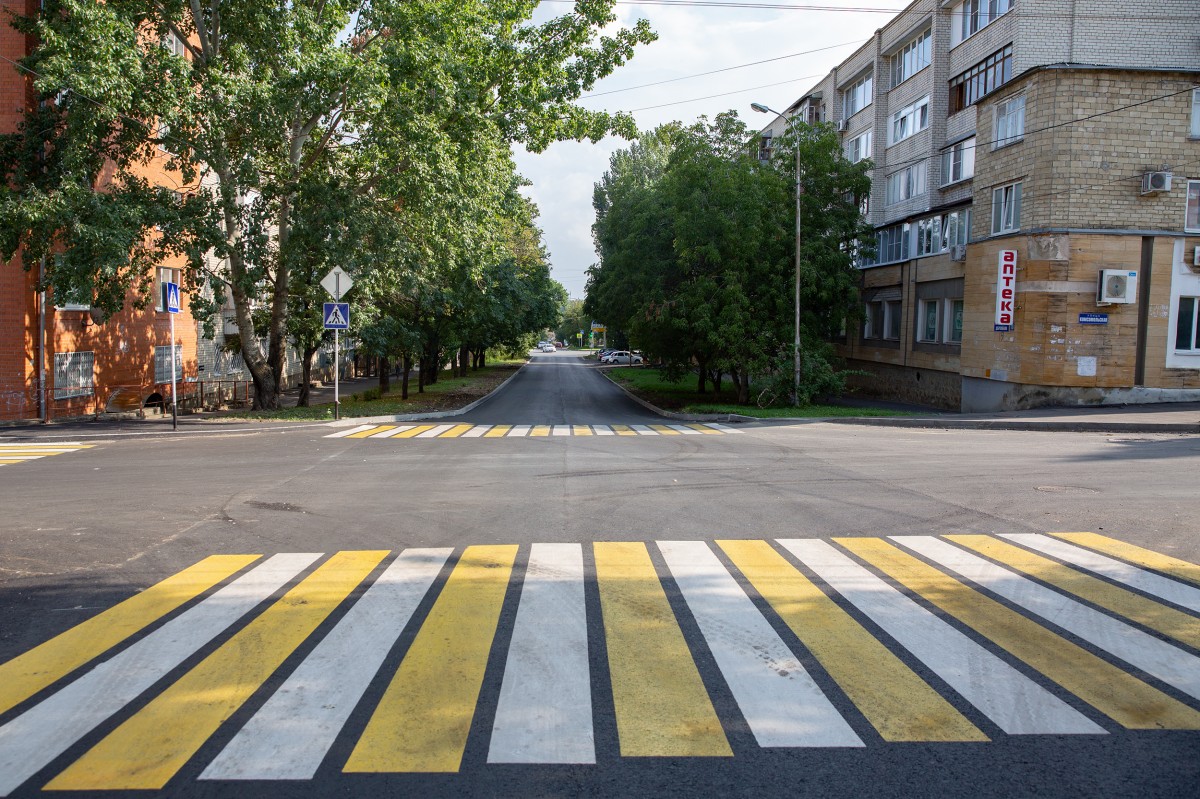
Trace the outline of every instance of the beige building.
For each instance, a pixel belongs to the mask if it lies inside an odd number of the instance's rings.
[[[1200,17],[1192,0],[1078,3],[1074,0],[917,0],[785,112],[838,125],[848,159],[873,159],[872,190],[866,211],[876,230],[876,254],[862,265],[863,320],[838,346],[853,368],[869,372],[860,387],[881,396],[971,411],[1063,404],[1096,404],[1200,399]],[[765,146],[783,124],[778,120],[762,132]]]

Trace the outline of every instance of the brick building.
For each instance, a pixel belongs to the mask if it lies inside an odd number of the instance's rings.
[[[1027,407],[1042,404],[1092,404],[1200,399],[1200,16],[1191,0],[1094,1],[1085,5],[1069,0],[916,0],[784,112],[838,125],[848,159],[872,158],[872,192],[864,210],[876,228],[876,254],[862,265],[863,320],[838,346],[852,367],[871,373],[860,387],[878,395],[969,411]],[[779,118],[761,132],[764,147],[785,123]],[[1001,270],[1002,257],[1014,269],[1006,289]]]

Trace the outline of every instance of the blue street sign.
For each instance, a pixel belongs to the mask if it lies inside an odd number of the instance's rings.
[[[1078,317],[1079,324],[1091,324],[1104,325],[1108,324],[1108,314],[1104,313],[1080,313]]]
[[[323,311],[324,329],[347,330],[349,326],[349,303],[323,302],[324,309]]]
[[[167,312],[174,314],[179,313],[181,309],[180,294],[180,290],[179,285],[171,282],[164,283],[164,292],[165,298],[164,302]]]

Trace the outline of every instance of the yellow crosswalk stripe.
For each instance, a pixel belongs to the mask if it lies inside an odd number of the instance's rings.
[[[396,434],[391,438],[412,438],[428,430],[432,429],[437,425],[429,424],[422,425],[418,425],[414,427]]]
[[[495,437],[504,437],[512,429],[513,425],[496,425],[482,436],[486,438]]]
[[[216,555],[210,556],[74,627],[0,666],[0,713],[4,712],[123,641],[130,636],[211,588],[257,559],[259,555]]]
[[[1088,532],[1063,532],[1050,534],[1069,542],[1119,558],[1139,566],[1157,571],[1185,581],[1200,585],[1200,565],[1195,564],[1105,536]]]
[[[395,429],[397,425],[380,425],[367,430],[365,430],[345,436],[345,438],[366,438],[390,430]]]
[[[479,425],[463,423],[449,428],[431,437],[442,438],[490,438],[509,437],[515,428],[518,437],[572,437],[606,435],[639,436],[638,430],[628,425],[585,425],[575,424],[553,425]],[[343,432],[331,434],[325,437],[363,439],[404,439],[416,437],[439,426],[435,424],[409,425],[376,425],[348,434]],[[706,424],[656,425],[639,426],[643,435],[682,435],[684,427],[708,435],[723,435],[728,432]],[[478,428],[483,428],[484,432],[480,433]]]
[[[626,425],[611,425],[613,431],[619,436],[636,436],[639,434]]]
[[[439,438],[454,438],[462,436],[466,432],[472,429],[475,425],[467,424],[459,424],[437,436]]]
[[[456,772],[461,764],[502,605],[517,552],[517,546],[468,546],[446,583],[345,765],[345,772]]]
[[[717,540],[717,544],[809,650],[886,741],[985,741],[989,738],[872,635],[765,541]]]
[[[1020,659],[1126,728],[1135,729],[1200,729],[1200,713],[1167,695],[1109,662],[885,541],[872,538],[834,538],[835,542]]]
[[[1196,648],[1200,648],[1200,619],[1042,556],[1003,541],[981,535],[947,535],[946,539],[971,549],[1050,585]]]
[[[577,436],[589,436],[593,435],[591,428],[586,425],[574,425],[572,428],[572,435]]]
[[[665,425],[652,424],[648,426],[657,432],[661,435],[682,435],[679,430],[675,430]]]
[[[593,544],[621,754],[625,756],[729,756],[733,754],[644,544],[617,542]]]
[[[124,789],[161,789],[207,740],[255,692],[279,666],[389,553],[385,550],[337,553],[195,667],[46,785],[51,790]]]
[[[537,425],[539,426],[534,426],[530,433],[530,437],[544,437],[549,435],[552,429],[550,425]]]
[[[721,435],[721,431],[713,429],[702,424],[687,424],[686,426],[705,434],[714,435]]]

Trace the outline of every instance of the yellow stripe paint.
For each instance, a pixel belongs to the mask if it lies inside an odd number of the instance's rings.
[[[529,435],[532,437],[542,437],[549,436],[552,427],[548,425],[538,425],[533,427]]]
[[[593,544],[621,756],[732,756],[732,751],[643,542],[602,543]]]
[[[780,616],[886,741],[986,741],[990,739],[947,701],[766,542],[723,540],[716,542],[757,591]]]
[[[0,713],[5,712],[54,682],[95,658],[135,633],[221,582],[257,559],[261,555],[223,555],[206,558],[0,666]]]
[[[437,425],[429,424],[419,425],[410,429],[406,430],[389,437],[392,438],[412,438],[428,430],[432,429]]]
[[[343,770],[348,772],[457,772],[461,764],[500,613],[517,552],[517,546],[469,546],[459,560],[368,723]]]
[[[701,424],[686,424],[685,426],[705,434],[720,435],[721,431],[712,429]]]
[[[388,554],[388,550],[338,552],[295,587],[50,782],[47,790],[161,789],[239,707],[248,700],[288,657],[380,562]]]
[[[889,543],[878,539],[836,538],[836,542],[951,616],[965,624],[1126,728],[1135,729],[1200,729],[1200,713],[1094,654]]]
[[[589,436],[593,435],[591,428],[586,425],[574,425],[572,428],[572,434],[575,436]]]
[[[1005,564],[1048,584],[1196,648],[1200,648],[1200,619],[1042,556],[988,536],[972,535],[949,535],[946,539],[976,551],[998,562]]]
[[[388,431],[396,428],[396,425],[381,425],[376,427],[345,436],[345,438],[364,438],[376,435],[376,434]]]
[[[664,425],[659,425],[653,424],[648,426],[662,435],[683,435],[680,431],[675,430]]]
[[[619,436],[638,436],[637,432],[633,430],[628,426],[624,425],[611,425],[613,431]]]
[[[513,425],[497,425],[484,433],[483,437],[503,437],[512,429]]]
[[[1105,536],[1088,532],[1064,532],[1050,534],[1068,542],[1119,558],[1144,568],[1154,570],[1191,583],[1200,584],[1200,566],[1195,564]]]
[[[439,438],[454,438],[459,437],[474,427],[472,424],[459,424],[437,436]]]

